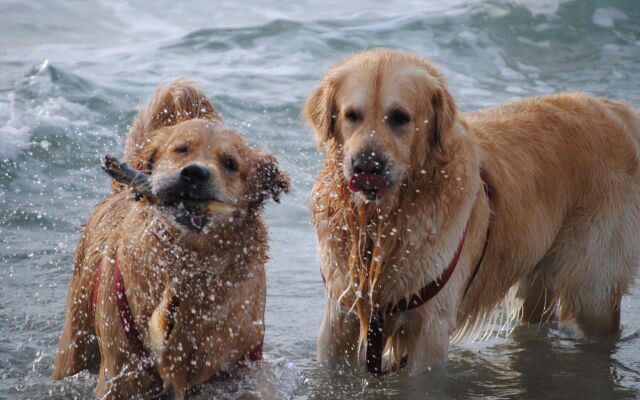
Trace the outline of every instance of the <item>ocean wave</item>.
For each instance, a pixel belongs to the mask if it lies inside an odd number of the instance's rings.
[[[99,122],[105,116],[107,102],[102,100],[102,95],[96,95],[96,90],[91,84],[77,76],[64,72],[52,65],[46,59],[34,66],[6,92],[4,99],[0,98],[0,120],[7,121],[0,125],[0,159],[16,159],[20,153],[31,146],[38,146],[45,151],[49,149],[52,141],[48,136],[54,136],[58,132],[68,132],[69,137],[77,136],[78,132],[85,134],[97,133],[102,135],[104,131]]]

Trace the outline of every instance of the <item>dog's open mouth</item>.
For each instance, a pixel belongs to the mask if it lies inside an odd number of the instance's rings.
[[[184,210],[189,213],[194,214],[198,214],[208,216],[223,216],[232,214],[239,211],[238,207],[221,201],[217,199],[199,199],[188,197],[184,197],[165,203],[165,205],[174,206]]]
[[[372,174],[361,173],[357,174],[353,174],[348,181],[348,187],[350,191],[354,193],[358,192],[362,192],[367,199],[371,201],[382,198],[388,190],[389,186],[385,177],[378,174]]]
[[[233,205],[214,199],[200,199],[189,197],[183,197],[166,202],[161,202],[161,206],[171,210],[174,215],[175,221],[188,228],[195,230],[201,230],[210,222],[219,217],[231,217],[240,215],[240,209]]]

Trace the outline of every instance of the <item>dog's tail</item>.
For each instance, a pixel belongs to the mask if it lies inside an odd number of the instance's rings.
[[[128,134],[125,145],[123,161],[133,168],[145,171],[149,171],[153,160],[153,156],[150,145],[160,128],[175,125],[186,120],[198,118],[214,121],[222,121],[222,117],[207,97],[191,82],[184,79],[176,79],[158,89],[148,105],[141,109]]]

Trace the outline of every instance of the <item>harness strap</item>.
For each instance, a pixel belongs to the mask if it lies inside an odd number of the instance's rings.
[[[491,219],[489,219],[483,248],[480,259],[476,265],[464,291],[463,298],[465,297],[471,286],[479,270],[486,253],[488,245],[490,240],[491,234]],[[484,174],[481,174],[484,184],[484,188],[488,201],[491,201],[494,196],[493,190],[491,186],[487,182],[485,178]]]
[[[94,279],[92,297],[92,308],[95,316],[96,302],[97,304],[98,293],[100,281],[102,270],[102,263],[99,263],[98,266],[95,278]]]
[[[135,354],[142,358],[147,355],[138,331],[134,323],[127,299],[124,286],[123,277],[117,260],[114,265],[113,274],[113,289],[116,295],[117,309],[128,340]],[[93,284],[92,303],[93,310],[95,315],[96,306],[98,293],[103,267],[101,262],[97,269],[95,279]]]
[[[125,291],[123,277],[117,260],[114,265],[112,288],[116,295],[117,309],[129,343],[133,349],[133,351],[142,361],[144,369],[152,376],[155,381],[160,382],[161,379],[155,367],[153,360],[148,354],[144,346],[134,322],[128,303]],[[93,286],[92,301],[93,310],[95,315],[96,306],[102,271],[102,263],[99,263]]]
[[[135,325],[127,299],[122,275],[119,264],[116,260],[114,267],[114,272],[113,289],[116,295],[117,309],[125,331],[128,340],[135,354],[142,358],[147,355],[147,353],[138,331]]]
[[[479,270],[486,253],[490,238],[491,234],[491,224],[489,223],[486,234],[482,252],[479,261],[476,265],[464,291],[463,298],[465,297],[471,286]]]
[[[435,297],[448,281],[456,267],[462,251],[468,229],[468,225],[467,225],[454,255],[449,265],[438,278],[422,288],[418,294],[413,296],[407,301],[403,298],[395,305],[388,310],[386,314],[393,314],[399,312],[405,312],[415,308],[427,302],[432,298]]]
[[[246,357],[249,361],[255,362],[263,359],[263,350],[264,334],[261,339],[260,343],[254,350],[249,353]]]
[[[367,334],[366,363],[367,371],[374,374],[381,374],[382,370],[382,355],[385,342],[383,333],[384,323],[384,314],[377,309],[369,322]]]

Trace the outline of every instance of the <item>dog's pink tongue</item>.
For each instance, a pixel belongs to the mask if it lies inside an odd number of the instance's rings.
[[[383,176],[376,174],[367,174],[363,173],[361,174],[355,174],[351,176],[348,183],[348,187],[351,192],[368,191],[377,190],[378,197],[383,197],[387,190],[388,190],[388,186],[386,180]]]

